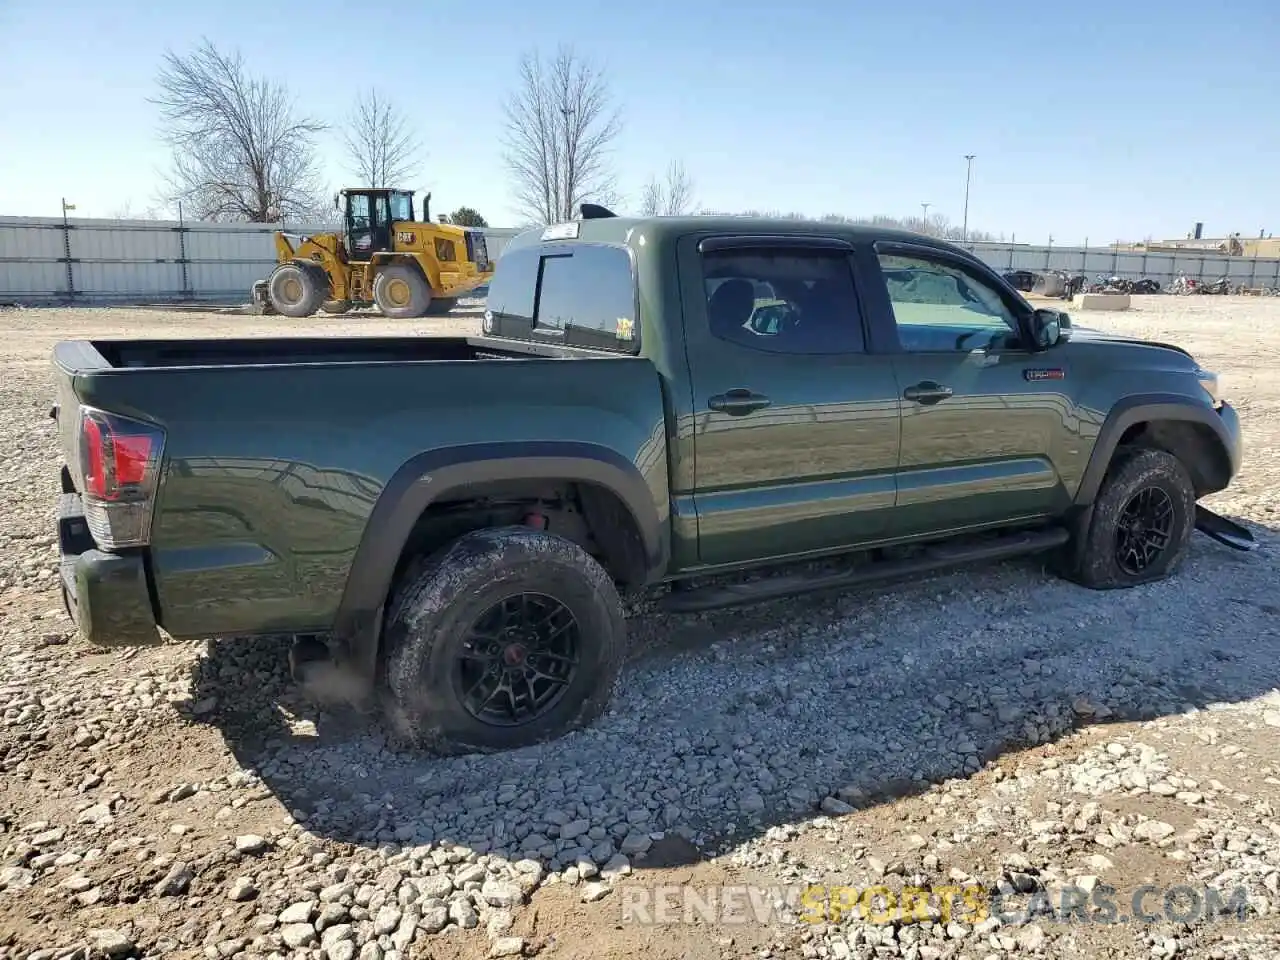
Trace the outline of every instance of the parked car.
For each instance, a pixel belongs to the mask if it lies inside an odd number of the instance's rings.
[[[605,709],[627,647],[621,593],[674,585],[663,602],[675,610],[698,610],[920,574],[947,566],[1041,552],[1062,575],[1091,588],[1129,587],[1170,576],[1183,560],[1194,527],[1247,550],[1251,535],[1196,503],[1229,485],[1242,460],[1239,420],[1211,374],[1177,346],[1074,332],[1064,312],[1034,308],[1000,275],[958,246],[912,233],[836,224],[712,217],[625,219],[593,207],[581,219],[523,233],[506,247],[491,283],[481,336],[64,341],[55,346],[56,414],[65,458],[59,524],[65,601],[84,634],[98,645],[137,645],[177,638],[295,635],[299,674],[323,662],[387,702],[400,730],[441,751],[474,751],[530,745],[589,723]],[[700,577],[849,552],[865,561],[838,572],[706,585]]]

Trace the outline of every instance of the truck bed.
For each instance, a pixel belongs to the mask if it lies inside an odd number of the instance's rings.
[[[60,342],[55,349],[55,362],[70,375],[96,373],[107,370],[231,367],[269,367],[311,364],[363,364],[547,358],[553,359],[618,357],[616,353],[494,338],[405,336],[401,337],[287,337],[229,339],[81,340]]]
[[[466,449],[468,456],[540,455],[548,443],[588,447],[641,473],[664,517],[667,500],[663,391],[656,368],[646,357],[478,338],[403,337],[379,338],[306,337],[187,340],[83,340],[58,343],[53,359],[65,462],[72,464],[80,443],[77,407],[89,407],[152,424],[165,431],[162,471],[147,560],[162,626],[174,636],[227,635],[279,625],[320,631],[330,626],[370,515],[388,481],[410,460]],[[573,357],[572,371],[548,361]]]

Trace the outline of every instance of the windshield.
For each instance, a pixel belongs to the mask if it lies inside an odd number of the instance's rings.
[[[405,192],[391,192],[390,197],[390,204],[391,220],[396,221],[413,221],[412,194]]]

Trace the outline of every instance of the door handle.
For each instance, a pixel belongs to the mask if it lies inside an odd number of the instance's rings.
[[[937,383],[933,381],[923,381],[917,384],[907,388],[903,392],[903,397],[908,400],[914,401],[924,405],[932,405],[952,396],[953,392],[952,388]]]
[[[771,403],[769,398],[746,389],[738,388],[719,395],[714,395],[708,399],[708,408],[734,416],[741,416],[768,407]]]

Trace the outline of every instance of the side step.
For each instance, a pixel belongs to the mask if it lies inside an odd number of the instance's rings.
[[[773,578],[752,582],[670,592],[659,604],[662,609],[674,612],[689,612],[720,608],[846,588],[850,586],[931,572],[947,567],[982,562],[991,562],[1053,549],[1069,541],[1069,532],[1063,527],[1050,527],[1038,530],[1017,532],[975,544],[943,543],[925,548],[921,554],[906,559],[875,562],[864,569],[814,577],[797,575]]]
[[[1197,503],[1195,511],[1195,525],[1198,530],[1220,543],[1237,550],[1246,552],[1254,550],[1258,545],[1252,533],[1245,527],[1215,513]]]

